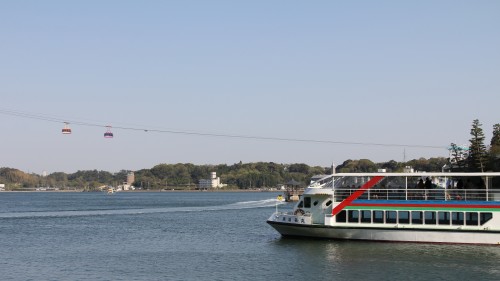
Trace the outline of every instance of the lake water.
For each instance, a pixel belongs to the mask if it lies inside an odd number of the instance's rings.
[[[284,239],[265,222],[275,209],[275,199],[278,193],[243,192],[225,193],[200,192],[118,193],[111,195],[100,193],[0,193],[0,280],[288,280],[500,280],[500,247],[486,246],[359,242],[305,239]],[[285,204],[280,209],[292,208]]]

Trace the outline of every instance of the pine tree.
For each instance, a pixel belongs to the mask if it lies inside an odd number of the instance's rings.
[[[467,160],[468,152],[464,148],[459,146],[454,143],[451,143],[450,146],[449,151],[450,149],[450,154],[449,163],[452,170],[452,171],[457,172],[462,172],[466,170],[467,164]]]
[[[493,136],[490,143],[492,147],[495,146],[500,146],[500,124],[495,124],[493,127]]]
[[[494,171],[500,171],[500,124],[495,124],[493,127],[493,135],[490,144],[490,166],[493,170]]]
[[[484,172],[488,157],[487,156],[487,152],[486,147],[484,143],[485,137],[482,129],[478,119],[475,119],[473,122],[471,131],[470,133],[472,137],[470,140],[469,154],[468,161],[469,166],[469,170],[474,171],[479,171]]]

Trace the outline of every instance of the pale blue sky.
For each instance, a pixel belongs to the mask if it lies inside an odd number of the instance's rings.
[[[37,173],[94,169],[113,171],[149,168],[160,163],[181,163],[209,164],[266,161],[327,166],[350,159],[367,158],[377,162],[392,160],[403,161],[404,149],[408,160],[421,157],[447,156],[446,146],[452,143],[468,143],[472,121],[479,118],[489,144],[493,124],[500,123],[500,1],[161,1],[0,1],[0,109],[105,125],[208,133],[349,142],[442,146],[444,149],[369,146],[208,137],[122,130],[114,129],[115,139],[103,139],[104,128],[72,125],[73,135],[61,135],[62,124],[0,114],[0,165]]]

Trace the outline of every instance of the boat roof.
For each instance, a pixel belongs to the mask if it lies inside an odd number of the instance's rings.
[[[373,177],[377,176],[388,177],[422,177],[426,176],[435,177],[470,177],[474,176],[487,177],[491,177],[500,176],[500,172],[417,172],[397,173],[378,172],[374,173],[336,173],[329,176],[336,177],[367,177],[365,176]]]

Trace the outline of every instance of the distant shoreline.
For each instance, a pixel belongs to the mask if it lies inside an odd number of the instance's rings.
[[[115,191],[115,193],[133,193],[156,192],[211,192],[215,193],[222,192],[283,192],[280,190],[254,190],[256,189],[248,190],[239,189],[231,190],[183,190],[179,189],[177,190],[139,190],[119,191]],[[106,191],[86,191],[82,190],[50,190],[46,191],[36,190],[10,190],[0,191],[0,193],[81,193],[106,193]]]

